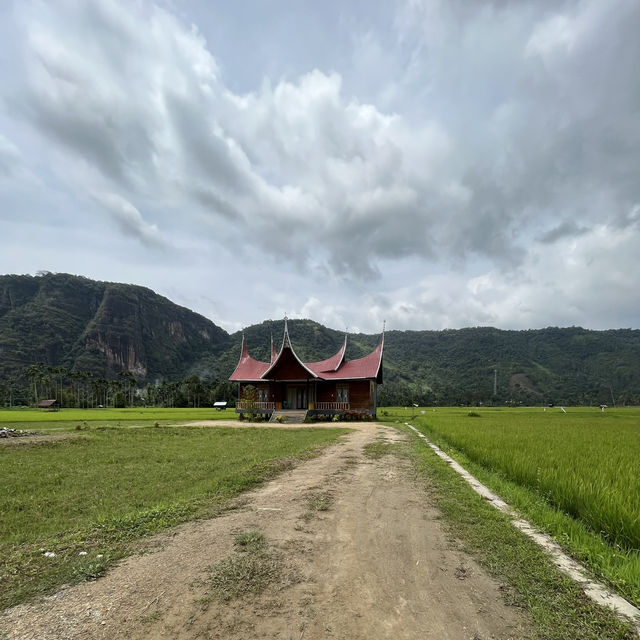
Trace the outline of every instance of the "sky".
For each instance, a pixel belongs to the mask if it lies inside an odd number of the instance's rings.
[[[235,0],[17,0],[0,4],[0,273],[68,272],[96,279],[144,285],[232,331],[268,319],[308,317],[335,329],[378,333],[384,320],[388,329],[439,329],[487,325],[510,330],[572,325],[595,329],[640,327],[640,3],[636,0],[366,0]]]

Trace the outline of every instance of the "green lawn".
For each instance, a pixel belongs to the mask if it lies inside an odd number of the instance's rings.
[[[640,603],[640,409],[624,409],[567,408],[565,413],[558,408],[496,409],[425,408],[421,409],[389,409],[384,419],[411,423],[457,459],[475,475],[539,526],[551,534],[567,549],[636,604]]]
[[[113,560],[130,552],[137,538],[190,519],[216,514],[233,497],[291,465],[294,459],[307,456],[316,448],[333,441],[347,430],[341,429],[258,429],[175,427],[146,427],[135,429],[96,426],[90,422],[91,428],[59,441],[39,444],[23,442],[10,446],[0,446],[0,514],[0,607],[11,605],[33,594],[63,583],[97,575]],[[44,552],[54,552],[56,557],[45,557]],[[191,411],[187,420],[197,419]]]

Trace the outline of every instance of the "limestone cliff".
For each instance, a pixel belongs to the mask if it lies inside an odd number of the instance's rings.
[[[122,370],[129,370],[140,380],[158,377],[180,377],[187,374],[195,361],[203,357],[216,356],[228,341],[228,334],[209,320],[158,295],[148,289],[139,286],[93,281],[86,278],[64,274],[45,274],[40,276],[0,276],[0,377],[11,375],[27,365],[39,362],[90,371],[97,375],[110,376]]]

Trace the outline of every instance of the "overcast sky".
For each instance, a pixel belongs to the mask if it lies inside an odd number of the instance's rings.
[[[436,329],[483,325],[517,329],[577,325],[597,329],[640,326],[640,2],[636,0],[535,1],[421,0],[393,1],[148,0],[20,1],[0,3],[0,273],[68,272],[97,279],[142,284],[204,315],[230,331],[268,318],[307,317],[337,329],[378,333],[385,318],[389,329]]]

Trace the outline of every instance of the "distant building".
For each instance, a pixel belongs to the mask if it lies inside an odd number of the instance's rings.
[[[49,411],[59,411],[60,405],[57,399],[47,399],[39,402],[37,406],[42,409]]]
[[[261,362],[250,356],[243,335],[240,360],[229,380],[239,383],[240,399],[236,408],[238,413],[259,413],[270,415],[275,411],[304,411],[307,415],[318,414],[334,415],[348,411],[355,411],[376,417],[377,407],[377,385],[383,383],[383,358],[384,332],[378,345],[368,356],[347,362],[345,357],[347,337],[339,351],[333,357],[317,362],[304,363],[297,356],[291,344],[286,319],[283,340],[279,353],[271,346],[271,362]],[[257,391],[257,402],[250,404],[242,400],[243,389],[248,385],[253,385]]]

